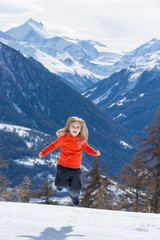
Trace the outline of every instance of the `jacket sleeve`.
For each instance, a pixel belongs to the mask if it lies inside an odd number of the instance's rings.
[[[95,156],[97,156],[97,151],[91,147],[89,145],[87,142],[84,142],[82,146],[82,149],[89,154]]]
[[[60,146],[61,146],[62,142],[62,137],[60,137],[55,141],[53,142],[44,149],[41,151],[41,153],[43,157],[53,151]]]

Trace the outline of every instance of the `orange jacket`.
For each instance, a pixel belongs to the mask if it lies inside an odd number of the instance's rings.
[[[75,137],[71,134],[64,134],[55,141],[48,146],[41,152],[42,156],[44,156],[46,155],[60,146],[61,146],[60,157],[58,163],[59,165],[70,168],[74,168],[77,169],[81,167],[82,154],[82,150],[86,151],[88,154],[92,155],[97,156],[96,150],[95,150],[88,145],[86,141],[85,143],[80,135],[79,135]]]

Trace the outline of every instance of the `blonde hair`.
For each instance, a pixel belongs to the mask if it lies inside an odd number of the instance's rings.
[[[85,122],[82,118],[74,117],[76,116],[72,116],[68,118],[66,125],[64,128],[60,129],[56,132],[56,133],[59,138],[62,134],[63,135],[67,133],[70,133],[70,127],[72,123],[77,122],[81,124],[81,129],[79,134],[85,142],[86,141],[88,140],[88,130]]]

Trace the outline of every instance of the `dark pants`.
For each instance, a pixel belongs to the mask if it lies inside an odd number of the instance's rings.
[[[69,195],[74,198],[78,197],[80,193],[82,187],[81,180],[81,169],[75,169],[64,167],[60,165],[57,165],[57,169],[55,181],[55,186],[60,188],[69,187]]]

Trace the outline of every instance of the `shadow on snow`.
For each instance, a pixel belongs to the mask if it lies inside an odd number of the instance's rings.
[[[70,226],[66,226],[68,227],[63,227],[59,230],[57,230],[53,228],[50,227],[45,229],[41,232],[41,235],[37,237],[35,236],[25,235],[19,236],[17,237],[30,238],[30,240],[64,240],[68,237],[70,236],[74,237],[72,236],[80,237],[84,237],[84,235],[67,235],[72,232],[72,228],[74,227]]]

